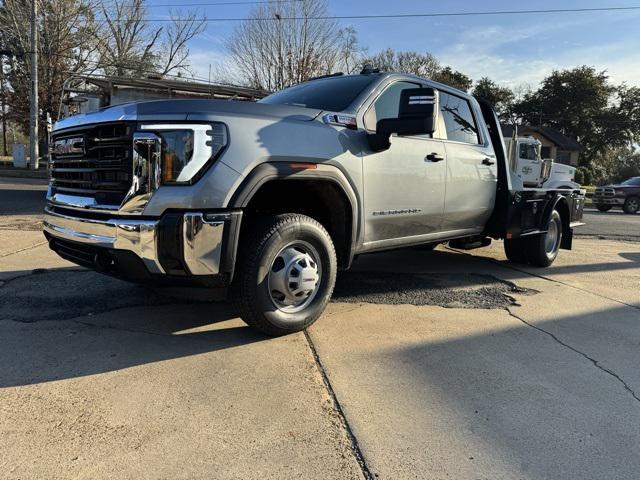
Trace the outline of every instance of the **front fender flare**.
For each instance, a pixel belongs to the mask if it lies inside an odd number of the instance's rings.
[[[336,166],[324,164],[314,164],[303,163],[299,164],[279,162],[269,162],[258,165],[247,175],[232,195],[228,203],[229,208],[245,208],[259,189],[269,181],[278,180],[294,181],[299,180],[316,180],[329,181],[338,186],[345,195],[349,202],[352,214],[351,253],[352,258],[356,248],[361,242],[361,223],[359,198],[356,194],[353,186],[345,174]]]

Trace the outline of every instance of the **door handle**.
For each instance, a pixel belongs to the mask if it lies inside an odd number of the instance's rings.
[[[482,160],[482,164],[489,166],[494,164],[495,162],[489,158],[487,157]]]
[[[437,152],[433,152],[433,153],[427,155],[426,158],[431,161],[434,162],[444,161],[444,156],[439,155]]]

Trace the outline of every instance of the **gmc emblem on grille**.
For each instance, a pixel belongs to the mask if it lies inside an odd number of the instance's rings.
[[[54,155],[63,155],[76,154],[83,153],[84,142],[84,138],[80,137],[78,138],[70,138],[58,140],[54,142],[53,151]]]

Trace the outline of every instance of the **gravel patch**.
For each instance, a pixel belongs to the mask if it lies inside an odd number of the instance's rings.
[[[488,275],[474,274],[404,274],[384,272],[344,272],[339,275],[333,297],[334,302],[354,303],[432,305],[453,308],[490,309],[503,308],[517,303],[511,294],[529,294],[536,293]]]

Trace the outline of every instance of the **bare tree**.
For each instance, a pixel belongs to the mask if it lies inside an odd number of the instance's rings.
[[[149,22],[145,0],[100,0],[100,6],[102,26],[95,31],[95,38],[99,51],[99,63],[106,74],[118,75],[145,76],[152,74],[163,76],[188,70],[188,42],[196,36],[204,31],[206,24],[206,19],[193,12],[182,13],[178,12],[170,12],[171,21],[168,26],[155,27]]]
[[[336,21],[328,17],[326,0],[303,0],[296,2],[270,2],[254,7],[249,14],[248,18],[237,27],[226,43],[240,81],[253,87],[268,90],[277,90],[322,74],[330,73],[334,68],[343,66],[345,58],[349,62],[348,69],[353,67],[357,44],[354,30],[345,30],[341,33]]]
[[[389,48],[365,59],[366,62],[383,71],[391,71],[409,73],[424,77],[432,78],[436,76],[441,69],[439,61],[430,53],[422,53],[411,51],[407,51],[397,52]]]
[[[365,62],[384,71],[389,71],[413,74],[422,77],[430,78],[439,82],[444,83],[464,91],[466,91],[471,87],[473,83],[471,78],[461,72],[454,70],[448,66],[443,67],[437,59],[430,53],[421,53],[413,51],[405,51],[397,52],[390,48],[388,48],[366,59]]]
[[[145,71],[151,71],[154,66],[153,50],[162,32],[162,27],[152,29],[146,21],[147,14],[145,0],[125,0],[112,2],[100,1],[101,20],[105,23],[95,30],[95,38],[99,51],[99,62],[105,73],[120,76],[127,74],[134,74],[139,76]]]
[[[329,71],[342,71],[347,74],[355,73],[362,68],[365,58],[366,51],[359,44],[356,30],[350,26],[339,31],[336,37],[337,54],[331,59],[334,63],[328,66]]]
[[[166,30],[162,41],[161,54],[159,56],[161,75],[166,75],[176,71],[180,72],[189,69],[190,65],[188,61],[189,55],[188,42],[195,37],[204,31],[206,26],[206,20],[194,12],[189,12],[185,14],[171,12],[171,16],[172,22]]]
[[[42,111],[51,113],[55,121],[63,85],[70,72],[90,72],[97,67],[92,61],[95,48],[91,41],[93,26],[92,0],[48,0],[40,2],[37,23],[40,40],[39,45],[39,62],[40,82],[39,101]],[[0,8],[0,39],[3,46],[13,54],[8,64],[6,85],[9,90],[6,94],[9,111],[8,118],[26,130],[29,120],[30,59],[28,53],[31,49],[29,34],[29,26],[31,10],[30,3],[19,0],[5,0]]]

